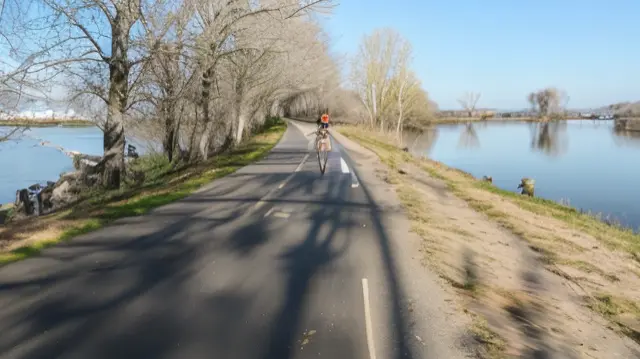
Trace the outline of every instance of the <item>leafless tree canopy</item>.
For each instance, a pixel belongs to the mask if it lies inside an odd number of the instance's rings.
[[[410,68],[412,57],[412,48],[410,43],[394,30],[390,29],[378,29],[363,39],[356,57],[352,60],[351,73],[351,83],[354,90],[360,98],[364,113],[371,126],[379,125],[384,130],[394,125],[398,138],[405,122],[409,121],[414,123],[427,120],[431,117],[432,104],[416,75]]]
[[[21,134],[25,129],[22,127],[10,127],[6,128],[0,128],[0,142],[4,142],[12,139]]]
[[[530,93],[527,98],[533,109],[540,117],[547,117],[552,114],[556,114],[562,112],[567,104],[568,96],[565,92],[556,88],[551,87]]]
[[[480,93],[470,92],[466,92],[458,101],[461,106],[467,112],[469,117],[473,117],[476,107],[481,95]]]
[[[329,56],[326,37],[314,19],[317,12],[329,13],[333,5],[331,0],[267,0],[261,1],[189,0],[8,0],[2,3],[9,9],[2,17],[11,15],[11,27],[2,27],[3,46],[14,58],[0,77],[0,90],[19,95],[24,86],[46,93],[47,87],[64,86],[69,102],[82,107],[85,116],[93,118],[104,132],[104,157],[100,164],[103,185],[114,188],[119,186],[124,168],[125,137],[134,135],[145,140],[160,142],[168,158],[196,161],[237,144],[249,132],[260,127],[266,117],[298,109],[303,98],[311,101],[304,109],[325,107],[338,96],[340,83],[339,70],[334,59]]]

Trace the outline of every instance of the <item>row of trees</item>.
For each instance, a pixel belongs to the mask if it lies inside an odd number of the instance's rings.
[[[341,83],[336,61],[329,56],[327,41],[314,17],[320,12],[329,12],[332,6],[330,0],[42,0],[7,0],[2,3],[2,46],[12,58],[4,67],[0,85],[3,92],[21,96],[41,96],[55,86],[64,86],[73,105],[95,120],[104,131],[104,156],[100,164],[103,185],[109,188],[119,188],[124,169],[125,136],[134,134],[161,141],[164,153],[171,161],[179,157],[191,161],[206,159],[210,154],[227,149],[242,140],[248,131],[260,127],[266,116],[289,112],[302,99],[313,99],[317,107],[324,106]]]
[[[379,126],[383,131],[393,127],[398,137],[407,121],[414,124],[430,121],[438,107],[428,96],[416,74],[411,70],[412,54],[411,44],[393,29],[386,28],[376,30],[362,40],[359,50],[352,62],[350,77],[352,88],[360,100],[360,116],[366,119],[370,126]],[[563,113],[569,98],[566,93],[556,88],[549,87],[532,93],[527,97],[534,112],[541,117],[547,118],[555,114]],[[473,118],[481,93],[466,92],[458,101],[466,115]]]
[[[566,110],[566,106],[569,100],[569,97],[565,91],[553,87],[549,87],[531,93],[526,97],[531,107],[531,110],[539,116],[545,118],[555,115],[562,115]],[[472,117],[475,115],[477,104],[482,94],[474,92],[466,92],[458,101],[467,117]],[[482,115],[493,114],[493,112],[489,112]]]

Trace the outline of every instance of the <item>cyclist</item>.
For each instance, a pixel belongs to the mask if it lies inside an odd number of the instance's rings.
[[[328,114],[325,113],[321,115],[316,122],[319,129],[321,128],[328,129],[329,125],[329,118]]]

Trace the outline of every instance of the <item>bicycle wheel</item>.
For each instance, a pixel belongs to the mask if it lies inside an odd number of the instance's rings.
[[[326,168],[328,157],[328,152],[325,150],[327,149],[322,148],[318,153],[318,157],[321,174],[324,174],[326,170]]]
[[[324,174],[325,173],[328,160],[328,151],[324,150],[323,152],[324,154],[323,165],[323,169],[322,173]]]
[[[324,171],[322,157],[322,150],[318,149],[317,152],[317,157],[320,170],[321,174],[324,174]]]

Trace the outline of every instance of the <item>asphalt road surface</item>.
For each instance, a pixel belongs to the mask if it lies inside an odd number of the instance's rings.
[[[177,358],[286,359],[290,358],[379,359],[416,357],[406,342],[406,318],[401,314],[399,297],[387,253],[380,209],[369,199],[346,155],[335,141],[325,175],[320,174],[315,152],[309,151],[309,140],[298,126],[291,125],[279,145],[263,160],[216,181],[186,199],[158,209],[148,215],[120,220],[109,227],[44,251],[42,255],[0,269],[0,358],[137,358]]]

